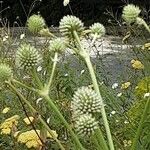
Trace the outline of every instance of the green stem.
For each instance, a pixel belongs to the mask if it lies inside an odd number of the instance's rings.
[[[90,57],[86,57],[85,60],[90,73],[94,88],[102,102],[104,104],[102,97],[100,93],[99,87],[97,81],[94,70],[92,64],[90,60]],[[109,124],[107,118],[107,117],[104,106],[103,104],[101,110],[103,120],[104,122],[104,124],[106,131],[107,136],[110,149],[110,150],[114,150],[114,146],[110,130]]]
[[[36,109],[33,108],[31,104],[30,104],[28,100],[26,100],[24,96],[16,89],[17,88],[13,86],[10,82],[6,82],[11,88],[19,97],[19,98],[23,100],[24,102],[28,107],[31,111],[31,112],[36,113],[37,112]],[[58,139],[56,137],[52,131],[49,127],[41,117],[39,114],[39,120],[42,124],[47,130],[50,134],[50,136],[51,134],[53,138],[57,143],[61,149],[61,150],[65,150],[65,149]]]
[[[144,20],[143,21],[143,25],[148,32],[150,33],[150,28]]]
[[[32,73],[32,74],[36,81],[38,86],[39,86],[40,89],[44,88],[43,87],[43,85],[41,81],[38,76],[36,69],[37,68],[33,68]]]
[[[77,150],[85,150],[79,140],[75,133],[74,133],[72,129],[65,119],[61,113],[55,105],[48,95],[43,95],[42,93],[42,95],[39,93],[41,96],[45,97],[44,98],[48,103],[51,109],[53,109],[53,110],[64,124],[69,131],[74,141],[79,149]]]
[[[37,92],[37,90],[24,84],[25,83],[21,83],[20,81],[14,79],[10,80],[14,83],[15,83],[23,87],[28,89],[29,90],[34,91],[32,92]]]
[[[134,139],[133,142],[131,149],[132,150],[137,150],[137,146],[138,140],[142,131],[144,121],[146,120],[147,114],[149,110],[150,106],[150,99],[147,99],[147,101],[145,105],[144,111],[143,112],[143,116],[141,118],[137,131]]]
[[[99,146],[100,145],[102,150],[108,150],[108,147],[104,138],[100,129],[99,127],[95,132],[95,136],[97,137],[97,141],[99,142]]]
[[[52,72],[51,70],[51,75],[48,82],[48,83],[47,87],[48,91],[51,85],[54,74],[58,60],[58,53],[56,52],[53,60],[54,64],[53,62]]]
[[[82,46],[78,35],[76,31],[73,32],[73,33],[76,40],[79,46],[80,51],[80,55],[84,58],[90,73],[94,88],[102,102],[103,104],[103,100],[101,95],[100,92],[99,88],[95,74],[90,58],[89,54],[88,53]],[[104,104],[101,109],[102,116],[104,123],[104,124],[106,131],[107,136],[110,149],[110,150],[114,150],[114,146],[110,130],[109,125],[107,118],[107,116],[105,111]]]

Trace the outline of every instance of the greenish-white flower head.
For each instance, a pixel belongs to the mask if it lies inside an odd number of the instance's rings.
[[[96,34],[97,38],[103,37],[101,36],[105,35],[105,33],[106,31],[104,26],[100,23],[94,23],[93,25],[89,27],[90,31],[90,36],[94,37]]]
[[[122,16],[125,21],[129,24],[134,23],[139,15],[141,11],[138,6],[136,6],[132,4],[129,4],[123,8]]]
[[[22,44],[18,49],[16,53],[16,65],[21,68],[28,69],[32,68],[39,65],[40,64],[42,60],[42,56],[39,53],[37,49],[29,44]]]
[[[84,86],[80,88],[74,93],[72,102],[71,103],[71,107],[73,111],[74,114],[85,114],[90,113],[88,114],[99,112],[101,111],[102,103],[101,99],[99,97],[96,92],[92,89],[88,87],[84,87]]]
[[[73,33],[75,31],[77,32],[78,36],[82,36],[83,35],[84,27],[82,21],[78,18],[74,16],[66,15],[68,16],[65,16],[61,19],[59,27],[60,31],[61,32],[63,36],[65,36],[69,38],[74,38]]]
[[[89,114],[83,114],[85,115],[78,116],[78,118],[75,123],[75,128],[77,132],[80,136],[89,136],[93,134],[98,127],[98,122],[94,119],[96,118],[91,117],[93,116]]]
[[[65,51],[67,47],[67,41],[63,38],[57,38],[50,41],[49,51],[51,52],[54,52],[61,53]]]
[[[4,82],[9,80],[13,75],[11,68],[6,64],[1,63],[0,66],[0,84],[3,84]]]
[[[38,32],[43,29],[44,29],[45,25],[46,27],[45,20],[39,15],[32,15],[32,17],[31,15],[27,21],[27,24],[29,31],[33,33],[34,34],[40,33]]]

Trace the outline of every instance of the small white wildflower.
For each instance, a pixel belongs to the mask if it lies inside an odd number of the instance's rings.
[[[118,93],[117,96],[117,97],[121,97],[122,95],[122,93]]]
[[[27,75],[22,78],[24,79],[28,79],[32,78],[28,75]]]
[[[150,97],[150,93],[145,93],[144,96],[144,98]]]
[[[117,111],[112,111],[111,113],[113,116],[116,112]]]
[[[118,87],[118,83],[114,83],[112,86],[112,89],[116,89]]]
[[[120,120],[116,120],[116,123],[120,122],[118,121]]]
[[[43,69],[41,68],[43,67],[39,66],[38,65],[37,72],[39,72]]]
[[[5,36],[3,39],[3,43],[4,42],[7,40]]]
[[[68,75],[68,73],[67,73],[63,76],[67,77]]]
[[[42,99],[43,98],[39,98],[36,100],[36,104],[40,104],[39,103]]]
[[[85,71],[86,70],[81,70],[80,74],[82,75]]]
[[[124,122],[124,124],[128,124],[129,123],[126,119]]]
[[[69,4],[70,0],[64,0],[63,3],[64,6],[67,6]]]
[[[20,37],[21,41],[25,36],[25,34],[21,34]]]
[[[50,122],[50,116],[47,120],[48,125]]]

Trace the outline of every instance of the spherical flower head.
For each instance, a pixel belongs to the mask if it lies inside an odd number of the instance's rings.
[[[6,81],[10,79],[12,76],[12,71],[10,67],[6,64],[0,64],[0,85],[2,82],[2,84]]]
[[[67,45],[67,41],[63,38],[57,38],[50,41],[49,51],[52,52],[56,52],[61,53],[65,51]]]
[[[142,10],[138,9],[140,8],[132,4],[130,4],[126,6],[123,8],[122,16],[125,21],[130,24],[135,22],[141,11]]]
[[[79,117],[78,119],[75,123],[75,128],[78,134],[82,136],[89,136],[93,134],[98,127],[98,122],[94,120],[96,119],[92,117],[93,116],[89,114],[85,114],[80,116]]]
[[[90,28],[90,36],[94,37],[95,35],[99,38],[104,35],[105,35],[106,29],[105,31],[105,27],[101,24],[99,23],[95,23],[91,26],[90,26],[89,30]]]
[[[81,114],[90,113],[88,114],[93,113],[100,112],[102,104],[102,102],[98,95],[97,94],[94,90],[88,87],[82,87],[78,89],[75,93],[73,97],[73,100],[71,104],[72,110],[73,110],[75,114]]]
[[[39,15],[32,15],[32,17],[31,15],[27,21],[27,24],[29,31],[33,33],[34,34],[36,34],[46,26],[44,19]]]
[[[144,69],[144,65],[138,60],[132,60],[131,63],[133,68],[136,69],[140,69],[138,70],[143,69]]]
[[[16,65],[22,68],[26,69],[30,69],[34,67],[39,65],[40,64],[42,60],[42,56],[39,53],[36,48],[35,48],[29,44],[24,44],[22,45],[21,45],[18,49],[16,53]]]
[[[73,33],[75,31],[77,32],[78,36],[82,36],[83,35],[83,31],[84,29],[83,24],[80,19],[74,16],[66,15],[68,16],[65,16],[61,19],[59,27],[61,33],[65,36],[69,38],[74,38]]]

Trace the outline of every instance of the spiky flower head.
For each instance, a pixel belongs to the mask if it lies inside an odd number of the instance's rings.
[[[104,26],[100,23],[95,23],[91,26],[90,26],[89,30],[90,28],[90,34],[93,38],[95,35],[99,38],[104,35],[105,35],[105,33],[106,31]]]
[[[57,38],[50,41],[49,51],[52,52],[52,51],[55,52],[61,53],[65,50],[67,45],[67,41],[63,38]]]
[[[75,30],[79,36],[83,35],[83,31],[84,29],[82,21],[78,18],[74,16],[68,15],[66,16],[65,16],[61,19],[59,27],[61,33],[65,36],[69,38],[74,38],[73,33]]]
[[[94,90],[88,87],[84,87],[84,86],[80,88],[75,92],[75,93],[73,97],[73,100],[71,104],[72,109],[75,114],[83,114],[100,112],[102,104],[102,102],[98,95],[97,94]]]
[[[16,65],[20,67],[25,69],[32,68],[35,66],[37,66],[40,62],[41,64],[42,58],[42,57],[39,53],[36,48],[35,48],[29,44],[22,44],[18,49],[16,53]]]
[[[3,83],[8,80],[12,77],[12,71],[10,67],[6,64],[1,63],[0,66],[0,84]]]
[[[94,119],[96,118],[91,117],[93,116],[89,114],[85,114],[80,116],[79,116],[75,123],[75,128],[78,134],[82,136],[89,136],[93,134],[98,127],[98,122]]]
[[[33,33],[33,34],[37,34],[40,30],[44,29],[44,28],[46,25],[44,19],[39,15],[32,15],[32,17],[31,15],[27,21],[27,24],[29,31]]]
[[[132,4],[129,4],[123,8],[122,16],[125,21],[130,24],[135,22],[141,11],[138,6],[136,6]]]

